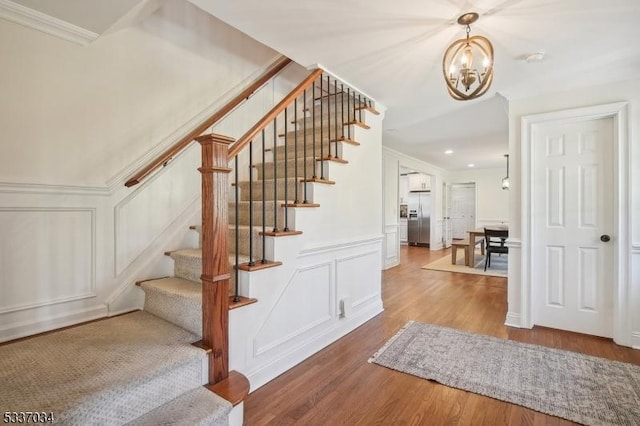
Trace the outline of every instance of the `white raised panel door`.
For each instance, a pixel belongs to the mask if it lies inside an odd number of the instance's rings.
[[[443,201],[442,206],[443,228],[443,244],[445,248],[451,247],[453,235],[452,231],[450,215],[451,215],[451,185],[449,185],[445,182],[443,185]]]
[[[455,239],[464,239],[468,238],[468,231],[475,228],[475,184],[456,184],[451,186],[451,219],[452,237]]]
[[[611,118],[579,122],[541,125],[533,134],[533,175],[532,250],[533,322],[538,325],[607,337],[613,335],[613,243],[601,241],[601,236],[611,234],[614,228],[613,215],[613,123]]]

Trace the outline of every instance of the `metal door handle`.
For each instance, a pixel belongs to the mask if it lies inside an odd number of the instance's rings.
[[[604,234],[600,236],[600,240],[603,242],[609,242],[611,238],[610,237],[609,235],[605,234]]]

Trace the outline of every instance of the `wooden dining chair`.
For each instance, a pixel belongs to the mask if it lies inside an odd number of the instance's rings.
[[[505,244],[505,241],[508,237],[508,230],[503,230],[484,228],[485,234],[485,249],[486,253],[484,270],[491,266],[491,253],[502,254],[508,254],[508,248]]]

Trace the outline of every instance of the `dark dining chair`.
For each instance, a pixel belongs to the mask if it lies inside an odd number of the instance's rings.
[[[485,234],[485,249],[486,253],[484,270],[491,266],[491,253],[502,254],[508,254],[508,248],[505,244],[505,241],[508,237],[508,230],[484,228]]]

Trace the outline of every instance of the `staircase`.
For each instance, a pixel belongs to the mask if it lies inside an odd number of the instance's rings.
[[[14,411],[37,409],[53,413],[64,424],[161,424],[227,424],[230,414],[234,423],[242,423],[242,402],[249,389],[248,381],[239,373],[229,372],[228,309],[243,309],[260,301],[242,294],[240,283],[256,271],[278,267],[296,258],[275,259],[275,239],[304,237],[304,229],[296,229],[296,209],[322,209],[314,200],[317,186],[340,185],[331,179],[332,166],[348,167],[348,158],[343,158],[344,144],[359,146],[354,137],[356,127],[369,128],[363,121],[363,112],[377,114],[372,102],[317,70],[238,141],[219,135],[203,135],[195,138],[203,147],[203,224],[195,224],[185,231],[200,233],[199,246],[182,248],[165,253],[174,261],[174,275],[135,283],[146,293],[142,311],[61,331],[0,347],[0,379],[16,392],[0,391],[0,407]],[[46,368],[46,374],[36,368],[26,372],[15,368],[21,358]],[[233,180],[227,178],[232,166]],[[35,382],[43,385],[34,389]],[[230,387],[239,391],[229,393]]]

